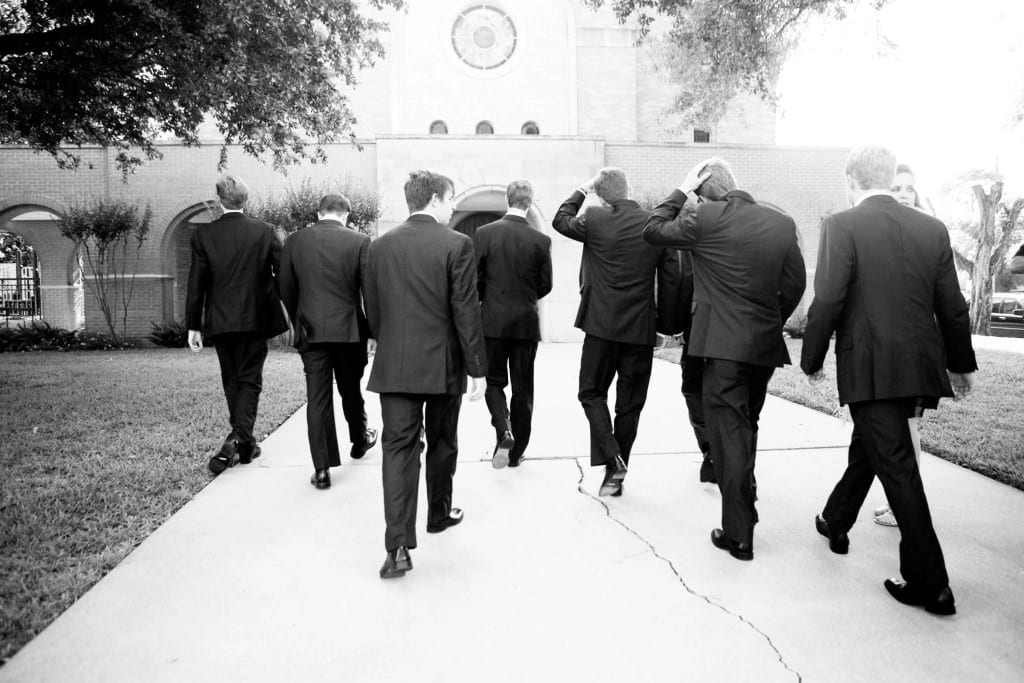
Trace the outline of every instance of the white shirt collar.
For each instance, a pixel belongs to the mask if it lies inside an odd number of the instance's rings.
[[[505,215],[509,215],[516,216],[522,218],[526,218],[527,211],[525,210],[514,207],[508,207]]]
[[[222,207],[223,214],[232,213],[243,213],[243,209],[227,209]]]
[[[427,216],[431,218],[437,222],[436,217],[431,213],[425,210],[421,210],[417,211],[413,211],[409,216],[422,215]]]

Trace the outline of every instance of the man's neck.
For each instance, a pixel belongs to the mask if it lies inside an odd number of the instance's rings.
[[[874,196],[892,196],[891,193],[886,190],[874,188],[872,189],[865,190],[854,200],[854,207],[859,206],[866,198]]]
[[[515,207],[507,207],[506,215],[516,216],[522,218],[526,219],[527,210],[522,209]]]

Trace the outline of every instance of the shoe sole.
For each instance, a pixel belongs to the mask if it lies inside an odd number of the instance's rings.
[[[500,469],[506,467],[509,463],[509,455],[511,450],[514,446],[514,439],[503,439],[496,449],[492,457],[491,464],[494,469]]]

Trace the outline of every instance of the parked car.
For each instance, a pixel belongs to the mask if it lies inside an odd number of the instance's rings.
[[[1024,324],[1024,292],[1011,292],[1007,293],[997,293],[992,295],[992,308],[990,320],[992,322]]]

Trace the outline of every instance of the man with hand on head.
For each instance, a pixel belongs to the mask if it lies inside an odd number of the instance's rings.
[[[267,352],[267,339],[288,330],[275,281],[282,248],[270,224],[244,216],[243,209],[248,199],[248,189],[240,177],[226,174],[216,182],[216,193],[225,213],[217,219],[197,228],[192,240],[192,261],[189,274],[186,307],[189,346],[194,353],[202,350],[204,338],[213,342],[218,356],[223,387],[228,406],[231,431],[216,454],[209,460],[208,467],[215,476],[238,463],[248,464],[261,453],[253,433],[262,385],[262,372]]]
[[[822,227],[813,301],[809,309],[802,350],[801,367],[812,383],[822,379],[822,367],[833,332],[836,337],[837,380],[840,403],[848,405],[854,425],[848,456],[848,466],[815,521],[817,531],[828,539],[830,549],[839,555],[848,553],[849,534],[875,476],[879,478],[900,531],[900,571],[904,580],[886,579],[883,585],[898,602],[922,607],[933,614],[952,615],[956,610],[943,555],[930,515],[908,421],[925,408],[936,408],[940,397],[969,393],[977,365],[972,345],[968,307],[959,289],[948,230],[940,221],[912,207],[903,206],[889,192],[897,168],[894,154],[881,146],[866,146],[853,150],[846,164],[847,195],[852,208],[826,217]]]
[[[791,362],[783,336],[783,324],[794,311],[805,289],[806,272],[793,219],[779,210],[757,203],[750,194],[739,189],[730,167],[723,159],[711,158],[696,165],[672,194],[654,211],[642,234],[652,244],[689,251],[692,255],[694,286],[691,329],[686,354],[704,359],[702,376],[703,412],[715,474],[722,496],[722,527],[711,531],[712,544],[741,560],[753,560],[753,530],[758,518],[755,506],[754,476],[759,416],[765,401],[767,386],[775,368]]]
[[[368,358],[369,329],[363,309],[362,293],[370,240],[369,236],[346,226],[351,204],[342,194],[328,194],[321,199],[318,210],[318,222],[289,236],[284,246],[279,280],[282,300],[295,328],[294,344],[302,357],[307,389],[307,432],[315,472],[310,481],[318,489],[330,488],[330,468],[341,465],[333,404],[332,380],[336,380],[351,444],[350,456],[358,460],[377,442],[377,431],[368,426],[360,384]]]
[[[452,492],[458,452],[457,429],[462,397],[470,375],[472,401],[482,397],[487,368],[479,306],[475,258],[471,239],[446,227],[453,211],[454,189],[451,179],[429,171],[411,172],[403,190],[411,214],[405,222],[383,234],[370,245],[365,292],[368,322],[378,346],[367,389],[380,394],[383,423],[382,446],[386,560],[379,573],[383,579],[400,577],[413,568],[409,551],[417,546],[416,519],[420,456],[426,440],[427,533],[439,533],[462,522],[463,510],[452,506]]]
[[[552,225],[561,234],[583,244],[581,267],[581,298],[575,325],[585,333],[580,362],[578,397],[590,426],[590,465],[606,467],[598,495],[621,496],[631,450],[637,434],[640,415],[646,401],[651,372],[656,332],[673,335],[681,331],[678,298],[681,286],[679,254],[674,250],[652,246],[643,241],[642,230],[650,214],[631,199],[626,175],[620,168],[605,168],[579,188],[560,206]],[[608,389],[617,376],[614,424],[608,410]],[[589,192],[599,197],[603,205],[580,210]]]

